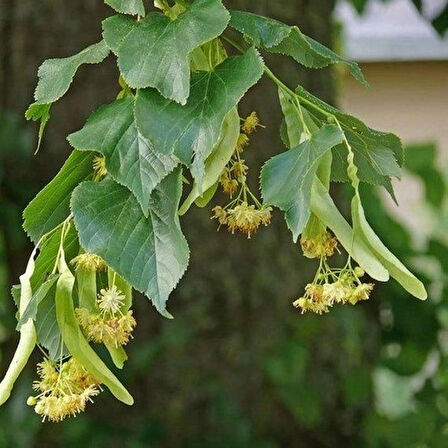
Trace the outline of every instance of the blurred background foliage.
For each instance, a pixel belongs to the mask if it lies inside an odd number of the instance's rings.
[[[290,236],[279,213],[272,226],[248,240],[217,230],[208,210],[194,210],[183,219],[183,226],[193,252],[190,269],[169,302],[175,321],[163,320],[143,297],[134,298],[138,325],[125,370],[118,373],[135,396],[136,405],[128,409],[104,392],[84,414],[59,424],[42,424],[25,403],[35,371],[29,367],[22,376],[10,401],[0,409],[0,447],[222,447],[367,447],[382,448],[423,447],[440,448],[448,446],[448,298],[447,294],[448,242],[446,231],[448,223],[447,174],[438,167],[436,146],[431,144],[408,146],[405,171],[422,185],[424,201],[418,212],[430,216],[431,227],[417,234],[397,220],[378,192],[367,186],[361,191],[370,223],[389,248],[422,276],[431,296],[425,304],[410,297],[394,282],[377,286],[373,299],[357,307],[337,307],[325,316],[299,315],[291,305],[317,266],[291,244]],[[4,372],[16,343],[14,308],[9,292],[10,285],[17,282],[31,248],[21,228],[21,211],[30,199],[57,171],[70,150],[63,137],[79,127],[97,105],[114,99],[117,71],[111,58],[101,67],[82,68],[67,98],[55,105],[41,152],[33,158],[36,126],[24,123],[23,112],[31,100],[37,67],[44,58],[66,56],[99,39],[101,19],[111,12],[96,0],[41,1],[38,8],[33,0],[5,0],[0,4],[0,251],[0,371]],[[300,25],[305,32],[331,46],[333,31],[330,15],[335,2],[328,0],[260,0],[248,8],[248,2],[235,0],[226,3]],[[282,149],[277,130],[281,119],[274,88],[264,81],[240,108],[242,115],[256,109],[268,128],[259,132],[247,154],[254,186],[263,160]],[[290,85],[300,82],[327,101],[337,102],[337,74],[330,70],[306,72],[280,57],[266,58]],[[348,207],[351,189],[336,185],[333,193],[341,207]]]

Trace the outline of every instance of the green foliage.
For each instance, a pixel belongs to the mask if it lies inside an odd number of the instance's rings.
[[[38,134],[38,141],[37,145],[36,152],[38,151],[42,142],[43,135],[47,124],[50,118],[51,103],[45,104],[34,103],[30,105],[25,114],[26,120],[40,121],[39,129]]]
[[[75,279],[65,261],[63,249],[61,249],[58,262],[60,275],[57,282],[55,302],[56,304],[56,318],[64,343],[72,355],[99,381],[107,386],[115,397],[126,404],[133,405],[133,399],[127,391],[110,370],[106,366],[91,347],[83,335],[76,319],[74,309],[72,296]]]
[[[128,85],[134,88],[154,87],[165,97],[185,105],[189,96],[190,88],[190,75],[188,55],[191,51],[221,34],[229,21],[229,15],[220,0],[196,0],[188,10],[180,15],[177,19],[173,20],[160,13],[150,13],[141,22],[136,22],[129,17],[117,16],[107,19],[103,22],[104,36],[107,45],[118,57],[118,64],[121,72]]]
[[[99,183],[90,182],[82,183],[73,193],[71,205],[82,246],[89,252],[100,255],[108,264],[138,290],[150,297],[155,307],[166,316],[166,303],[168,296],[177,284],[187,267],[189,256],[188,246],[180,228],[177,212],[181,193],[181,172],[177,170],[163,180],[151,196],[148,219],[144,216],[136,199],[127,189],[107,179]]]
[[[390,177],[400,177],[400,168],[403,163],[403,150],[400,139],[393,134],[377,131],[370,128],[357,118],[343,113],[314,96],[299,86],[296,91],[304,107],[308,112],[315,123],[319,125],[327,120],[330,115],[337,118],[354,153],[359,179],[364,182],[385,186],[388,191],[392,193],[392,187],[390,183]],[[332,180],[339,182],[348,180],[347,171],[347,151],[346,144],[335,146],[333,151]]]
[[[237,11],[232,11],[230,25],[243,34],[252,43],[256,46],[263,48],[273,53],[277,53],[292,57],[294,60],[308,68],[322,68],[334,63],[343,63],[349,66],[351,74],[360,82],[367,85],[363,75],[359,67],[356,63],[345,60],[329,49],[313,39],[303,34],[297,26],[291,27],[275,20],[247,12]]]
[[[323,155],[332,148],[343,141],[342,132],[334,125],[324,125],[317,133],[294,148],[272,158],[265,165],[261,173],[261,184],[263,198],[266,204],[275,205],[285,212],[285,217],[288,227],[293,232],[293,240],[296,241],[303,230],[310,216],[310,209],[311,189],[316,173],[318,165]]]
[[[139,92],[136,102],[136,116],[137,126],[145,137],[149,139],[162,154],[174,154],[185,164],[191,167],[191,172],[198,184],[199,191],[201,194],[206,160],[211,153],[219,138],[221,126],[226,115],[239,101],[248,89],[260,80],[263,70],[263,63],[256,50],[250,49],[243,55],[229,58],[210,72],[198,72],[192,74],[192,89],[188,102],[183,106],[162,98],[155,90],[144,90]]]
[[[218,141],[210,155],[206,160],[204,168],[204,173],[202,185],[203,194],[199,193],[201,189],[195,180],[192,189],[179,210],[180,215],[185,214],[194,202],[201,207],[205,207],[215,194],[218,186],[218,180],[225,167],[229,161],[235,149],[240,131],[240,121],[238,113],[235,107],[228,113],[223,122]]]
[[[109,50],[103,40],[98,43],[90,46],[73,56],[60,59],[48,59],[40,66],[38,71],[39,81],[35,91],[35,100],[37,104],[43,105],[47,105],[56,101],[62,97],[67,92],[75,74],[81,65],[86,64],[96,64],[101,62],[109,55]]]
[[[2,385],[2,401],[6,399],[16,379],[36,342],[48,352],[48,357],[62,363],[65,355],[73,356],[100,383],[104,383],[119,400],[132,405],[132,397],[89,344],[102,343],[119,369],[128,357],[123,347],[129,340],[135,324],[131,309],[133,288],[145,294],[164,317],[172,318],[165,304],[189,265],[189,248],[180,226],[179,215],[185,214],[195,202],[201,208],[213,199],[220,183],[232,199],[227,205],[214,207],[215,218],[233,233],[238,229],[250,236],[262,225],[269,226],[273,205],[283,212],[295,243],[302,234],[302,247],[307,256],[321,259],[315,282],[308,285],[305,296],[311,289],[344,287],[344,298],[302,297],[293,303],[304,312],[326,313],[337,302],[354,304],[368,298],[372,285],[360,281],[361,274],[351,266],[352,257],[374,280],[387,281],[391,273],[411,295],[426,299],[425,288],[386,247],[367,222],[360,200],[359,181],[384,186],[393,195],[391,177],[399,177],[404,156],[399,137],[371,129],[359,120],[332,107],[298,86],[295,91],[286,86],[264,63],[256,47],[291,57],[306,67],[318,69],[336,63],[346,64],[355,78],[365,84],[360,68],[294,28],[273,20],[240,11],[229,13],[220,0],[176,1],[175,7],[164,1],[155,4],[163,11],[146,13],[142,2],[105,1],[120,13],[103,21],[104,40],[69,58],[46,60],[40,67],[35,100],[26,113],[28,119],[41,120],[39,144],[49,116],[50,105],[66,93],[80,65],[99,63],[112,51],[117,57],[121,91],[115,101],[94,111],[82,129],[67,137],[74,150],[58,174],[36,197],[24,211],[24,227],[36,246],[21,284],[18,320],[22,337],[12,369]],[[238,105],[248,90],[258,83],[264,73],[277,85],[284,119],[280,131],[288,150],[268,159],[261,173],[262,203],[246,184],[248,168],[242,155],[256,129],[263,126],[255,112],[240,122]],[[291,343],[286,350],[288,359],[276,360],[274,356],[263,369],[276,397],[296,420],[311,428],[322,422],[325,404],[319,395],[319,385],[296,384],[297,365],[309,362],[304,351],[296,353]],[[352,227],[343,217],[330,196],[330,181],[350,181],[356,191],[352,203]],[[329,228],[349,254],[345,267],[330,270],[326,260],[335,250]],[[182,182],[193,177],[193,186],[181,209]],[[247,39],[235,42],[224,32],[229,24]],[[41,406],[53,392],[47,392],[29,401]],[[242,54],[228,57],[227,45]],[[350,394],[351,401],[365,396],[365,392]],[[365,378],[351,378],[352,383],[365,385]],[[387,390],[389,383],[381,381],[380,389]],[[357,320],[351,315],[347,328]]]
[[[71,145],[79,150],[96,150],[105,156],[107,170],[116,181],[130,189],[134,194],[140,203],[143,213],[147,216],[151,193],[164,177],[170,173],[178,163],[176,158],[171,155],[166,155],[154,150],[152,143],[141,134],[134,119],[134,102],[132,98],[128,97],[102,107],[89,118],[85,126],[79,131],[70,135],[68,139]]]

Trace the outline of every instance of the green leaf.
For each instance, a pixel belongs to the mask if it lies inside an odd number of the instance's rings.
[[[443,9],[440,12],[431,22],[432,25],[434,29],[438,32],[440,36],[444,36],[448,27],[448,2]]]
[[[55,177],[31,202],[23,212],[24,222],[23,226],[32,241],[36,242],[46,233],[53,229],[67,218],[70,213],[69,207],[71,194],[74,188],[81,182],[89,178],[93,174],[92,161],[94,156],[93,152],[85,153],[78,151],[73,151],[59,172]]]
[[[62,336],[57,323],[56,314],[56,308],[55,297],[56,287],[54,285],[43,298],[38,307],[35,321],[35,325],[37,336],[37,340],[38,344],[47,350],[49,358],[53,360],[58,360],[62,356],[68,355],[68,351],[62,340]]]
[[[365,242],[359,239],[354,239],[353,230],[338,210],[324,185],[317,179],[313,182],[311,198],[311,209],[320,221],[330,228],[344,248],[369,276],[378,281],[387,281],[389,278],[389,273],[377,258]]]
[[[32,296],[25,310],[21,315],[16,328],[18,330],[20,330],[21,326],[26,323],[30,319],[35,320],[37,315],[38,307],[41,302],[58,279],[58,274],[51,274],[46,281],[41,284],[37,290]]]
[[[21,288],[20,284],[16,284],[11,287],[11,294],[13,298],[13,300],[17,308],[18,309],[20,305],[20,296]]]
[[[140,133],[135,122],[133,110],[134,102],[132,98],[128,97],[101,107],[91,115],[84,127],[79,131],[69,135],[68,140],[72,146],[80,150],[96,150],[105,156],[107,170],[116,181],[130,189],[134,194],[141,205],[143,212],[147,216],[151,193],[164,177],[170,173],[179,162],[173,155],[161,154],[155,151],[151,142]]]
[[[181,170],[176,170],[165,178],[152,194],[148,219],[144,216],[136,199],[127,189],[106,178],[101,183],[86,182],[77,187],[72,196],[72,208],[82,247],[89,252],[99,254],[118,273],[136,289],[149,297],[159,312],[164,313],[168,297],[184,273],[188,264],[189,254],[187,243],[181,231],[177,213],[182,187]]]
[[[96,64],[101,62],[109,55],[109,50],[103,40],[98,43],[91,45],[75,55],[70,57],[57,59],[49,59],[43,62],[38,71],[39,81],[34,95],[37,104],[46,104],[55,102],[67,92],[75,74],[79,67],[83,64]]]
[[[132,15],[136,15],[144,17],[145,15],[145,10],[143,0],[104,0],[106,4],[110,6],[115,10],[120,13]]]
[[[194,49],[220,35],[227,26],[229,19],[229,14],[222,4],[221,0],[196,0],[186,11],[173,20],[158,12],[149,13],[143,20],[137,22],[126,16],[116,16],[106,19],[103,23],[103,35],[108,46],[118,57],[118,64],[121,72],[128,85],[133,88],[155,87],[165,97],[184,104],[189,96],[190,82],[189,53]]]
[[[201,197],[206,201],[211,199],[216,191],[217,183],[220,176],[235,150],[240,132],[240,119],[236,108],[233,108],[227,115],[223,122],[218,142],[210,155],[207,159],[205,164],[204,177],[202,185],[202,190],[206,192],[201,196],[197,182],[195,181],[191,191],[179,210],[179,216],[185,214],[194,202]]]
[[[309,68],[322,68],[331,64],[340,63],[348,65],[351,73],[358,81],[367,86],[367,83],[357,63],[346,60],[318,42],[303,34],[297,26],[288,26],[278,21],[251,13],[240,11],[231,11],[231,15],[230,26],[244,35],[248,41],[259,47],[263,48],[273,53],[277,53],[290,56],[299,63]]]
[[[297,241],[298,237],[303,230],[310,216],[310,203],[311,189],[319,162],[324,153],[343,141],[343,134],[336,125],[325,125],[308,140],[289,150],[270,159],[264,166],[261,172],[261,182],[262,194],[265,204],[276,206],[285,212],[285,217],[288,227],[292,231],[294,241]]]
[[[184,164],[191,165],[191,172],[198,184],[201,193],[206,160],[212,151],[219,138],[222,124],[226,115],[239,101],[248,89],[259,80],[263,72],[263,62],[255,49],[250,49],[243,55],[230,58],[219,65],[211,72],[201,72],[193,73],[191,94],[186,105],[183,106],[165,99],[152,89],[143,90],[138,93],[135,110],[137,125],[143,135],[153,143],[156,150],[164,154],[174,153]]]
[[[56,314],[58,325],[62,335],[63,340],[71,355],[75,357],[97,380],[107,386],[115,397],[126,404],[133,405],[133,398],[115,376],[107,367],[90,346],[82,334],[75,315],[72,296],[75,279],[65,261],[63,249],[59,261],[59,268],[60,276],[57,283],[56,292]]]
[[[314,121],[326,122],[329,116],[335,116],[341,125],[349,143],[353,150],[360,180],[372,184],[384,185],[392,194],[392,188],[390,180],[391,176],[400,177],[404,157],[401,141],[396,135],[375,130],[368,127],[361,121],[354,117],[344,113],[320,100],[299,86],[296,91],[303,107],[307,109]],[[332,181],[348,181],[347,172],[347,147],[342,143],[333,149]]]
[[[25,113],[25,119],[35,121],[40,121],[39,129],[38,134],[38,140],[37,147],[34,153],[37,153],[41,145],[42,140],[45,128],[50,118],[50,112],[51,104],[42,104],[34,103],[30,105]]]
[[[403,288],[416,297],[422,300],[427,299],[427,293],[423,284],[402,264],[398,258],[394,256],[375,233],[366,220],[364,213],[358,191],[352,199],[352,217],[355,237],[355,241],[360,239],[367,245],[389,272],[391,276],[397,280]]]

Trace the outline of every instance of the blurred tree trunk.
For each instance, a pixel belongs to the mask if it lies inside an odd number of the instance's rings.
[[[112,399],[104,398],[88,411],[99,422],[107,419],[134,432],[143,431],[148,417],[154,415],[168,427],[161,445],[171,447],[186,446],[197,440],[204,440],[204,446],[214,446],[212,436],[227,433],[234,423],[220,418],[219,403],[230,403],[240,420],[248,423],[251,436],[286,447],[299,446],[340,446],[345,437],[332,419],[326,422],[327,433],[316,431],[314,426],[337,406],[337,397],[332,396],[331,383],[315,383],[314,387],[326,390],[328,395],[319,405],[316,418],[303,425],[300,418],[274,398],[267,400],[266,395],[273,393],[264,371],[265,359],[285,333],[296,331],[297,317],[290,303],[300,292],[314,267],[304,263],[298,248],[294,246],[282,217],[277,212],[271,228],[262,230],[250,240],[221,230],[218,234],[208,209],[193,210],[182,221],[192,252],[190,269],[169,301],[169,309],[177,318],[170,323],[157,315],[143,298],[136,305],[139,322],[135,342],[130,348],[129,386],[137,398],[135,407],[127,409]],[[46,58],[67,56],[100,39],[102,18],[109,13],[99,0],[42,1],[26,0],[2,0],[0,8],[0,108],[22,114],[32,99],[38,65]],[[115,83],[118,73],[113,60],[100,67],[83,67],[77,76],[68,96],[54,106],[42,149],[39,155],[23,162],[19,169],[8,163],[3,184],[16,185],[21,182],[33,182],[35,193],[59,168],[70,150],[64,136],[82,125],[88,115],[99,103],[111,101],[116,93]],[[273,17],[291,24],[298,24],[303,31],[323,43],[331,46],[331,14],[335,0],[234,0],[225,2],[230,6]],[[278,134],[281,118],[276,89],[264,78],[239,108],[242,116],[256,109],[267,128],[258,131],[247,151],[250,184],[257,190],[259,169],[266,159],[284,149]],[[286,58],[265,55],[277,75],[293,88],[299,82],[327,101],[334,100],[334,85],[331,70],[305,71]],[[6,246],[11,281],[15,282],[30,250],[23,237],[21,245]],[[310,363],[331,363],[336,354],[326,353],[317,349]],[[12,197],[21,210],[29,197]],[[49,431],[46,435],[55,441],[62,435]],[[11,232],[10,225],[3,224],[6,236]],[[108,446],[119,446],[121,442],[117,439]],[[213,203],[226,200],[220,195]]]

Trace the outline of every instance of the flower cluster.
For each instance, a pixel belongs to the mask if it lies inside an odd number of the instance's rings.
[[[256,112],[252,112],[243,122],[234,153],[232,157],[220,177],[220,183],[224,192],[234,199],[224,207],[218,205],[213,208],[213,218],[218,220],[219,226],[226,225],[228,229],[232,234],[236,231],[244,232],[249,238],[261,225],[268,226],[271,220],[272,208],[267,206],[263,206],[251,192],[246,182],[248,167],[241,156],[250,141],[249,136],[255,131],[257,127],[263,127],[260,122]]]
[[[337,239],[328,232],[324,232],[314,238],[307,238],[302,236],[300,242],[302,250],[305,256],[309,258],[318,258],[326,256],[328,257],[332,256],[337,248]]]
[[[57,363],[48,359],[38,364],[37,369],[39,380],[33,383],[33,389],[40,393],[36,396],[28,397],[27,404],[34,407],[36,413],[42,416],[44,421],[47,419],[54,422],[60,421],[68,416],[83,412],[88,401],[93,402],[92,397],[96,396],[100,391],[100,386],[96,379],[73,357],[65,362]]]
[[[313,282],[306,285],[304,295],[293,302],[294,306],[301,310],[302,314],[309,311],[319,314],[327,313],[334,304],[349,304],[354,305],[361,301],[369,298],[374,285],[370,283],[364,283],[360,280],[364,275],[364,271],[359,267],[352,268],[350,256],[344,268],[331,268],[327,262],[327,257],[332,255],[337,247],[337,240],[327,232],[315,238],[309,239],[302,238],[301,243],[302,248],[305,254],[311,258],[320,257],[320,265]]]
[[[260,124],[260,121],[258,116],[256,112],[254,111],[245,119],[242,126],[242,130],[245,134],[249,135],[253,133],[257,128],[258,127],[264,127],[264,126]]]
[[[96,343],[102,343],[117,347],[126,345],[132,336],[132,333],[136,325],[136,322],[132,314],[132,310],[130,310],[120,316],[113,316],[108,318],[101,314],[90,313],[86,308],[76,308],[76,316],[83,331],[89,340]]]
[[[91,313],[87,308],[77,308],[75,311],[78,321],[84,333],[90,341],[97,343],[103,343],[117,347],[126,345],[132,337],[132,333],[136,325],[132,310],[122,312],[121,309],[124,303],[125,297],[114,284],[111,288],[101,290],[97,300],[98,313]]]
[[[353,305],[357,304],[359,301],[368,299],[372,290],[374,285],[370,283],[362,283],[360,279],[364,273],[360,267],[355,268],[347,267],[340,269],[331,269],[326,266],[318,274],[314,282],[306,285],[304,296],[296,300],[293,304],[295,307],[301,309],[302,313],[309,311],[319,314],[327,313],[332,306],[337,303],[342,304],[349,303]]]
[[[95,254],[83,253],[72,259],[71,263],[75,266],[76,270],[82,270],[92,272],[103,271],[107,266],[104,260],[99,256]]]
[[[213,217],[217,219],[220,225],[227,225],[229,231],[233,234],[236,230],[246,234],[250,237],[259,227],[261,225],[270,225],[272,208],[263,206],[257,209],[255,205],[249,205],[245,200],[232,208],[226,209],[220,206],[213,207],[214,216]]]

